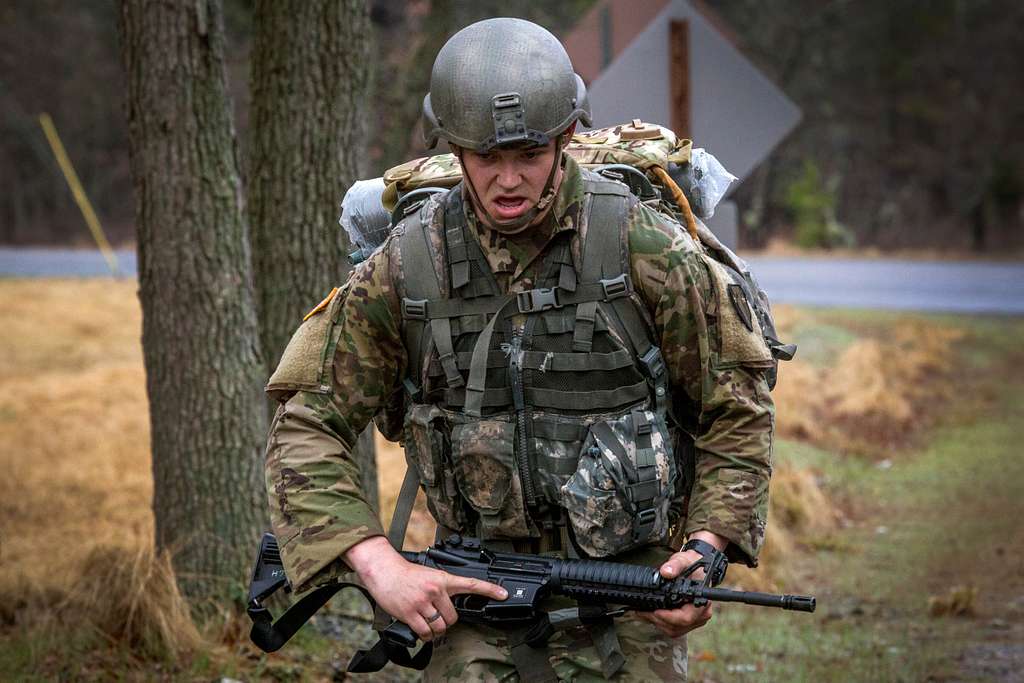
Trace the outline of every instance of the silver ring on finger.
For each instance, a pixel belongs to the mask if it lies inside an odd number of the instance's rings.
[[[439,612],[434,612],[436,613],[431,616],[426,618],[425,620],[427,624],[429,624],[441,618],[442,614]]]

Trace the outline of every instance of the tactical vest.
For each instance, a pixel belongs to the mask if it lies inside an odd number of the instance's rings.
[[[433,201],[406,219],[398,235],[402,269],[402,330],[409,360],[406,382],[405,446],[410,468],[415,470],[431,511],[443,529],[473,533],[488,541],[539,537],[546,529],[571,528],[572,545],[591,556],[604,556],[665,539],[680,506],[671,504],[682,489],[668,425],[667,371],[653,333],[653,323],[630,278],[626,227],[629,212],[637,200],[624,185],[584,171],[583,233],[575,264],[571,244],[575,231],[559,232],[538,256],[538,279],[529,292],[503,294],[465,217],[460,185],[442,197],[440,209]],[[435,210],[443,211],[443,254],[437,255],[430,234]],[[434,271],[438,263],[446,264],[444,274]]]

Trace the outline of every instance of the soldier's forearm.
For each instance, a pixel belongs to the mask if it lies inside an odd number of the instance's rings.
[[[324,397],[299,392],[288,400],[277,416],[268,441],[266,475],[272,526],[281,543],[282,556],[289,576],[298,588],[341,557],[345,551],[369,537],[382,534],[383,530],[376,513],[367,503],[362,491],[358,465],[352,460],[350,447],[333,428],[325,424],[322,416],[332,414],[323,407]]]

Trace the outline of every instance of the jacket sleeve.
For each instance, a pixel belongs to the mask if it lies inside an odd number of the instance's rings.
[[[694,462],[683,464],[693,478],[683,533],[707,530],[729,539],[729,558],[754,566],[764,541],[774,429],[774,407],[763,370],[771,364],[771,355],[759,333],[745,328],[736,312],[743,302],[732,303],[724,293],[728,291],[726,276],[681,227],[640,204],[632,213],[629,228],[632,278],[652,317],[671,380],[674,418],[695,439]]]
[[[340,557],[352,546],[368,537],[384,534],[379,516],[367,503],[360,485],[361,473],[351,454],[359,435],[392,394],[405,367],[406,359],[398,324],[400,314],[391,276],[391,250],[390,243],[354,270],[346,284],[323,309],[311,314],[294,335],[266,389],[280,403],[268,437],[265,472],[273,530],[279,540],[285,569],[296,591],[303,591],[340,571],[348,571]]]

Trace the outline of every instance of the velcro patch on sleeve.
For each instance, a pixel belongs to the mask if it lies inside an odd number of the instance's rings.
[[[715,296],[718,327],[719,355],[718,367],[749,365],[761,367],[774,361],[766,343],[758,320],[741,287],[733,281],[732,276],[726,268],[713,259],[706,258]]]
[[[268,382],[266,390],[273,399],[282,400],[295,391],[308,391],[316,393],[328,393],[331,389],[330,379],[333,362],[333,345],[337,339],[335,332],[336,310],[344,301],[345,287],[332,289],[331,293],[307,315],[292,337],[285,349],[277,367]],[[326,314],[316,315],[326,310]]]
[[[326,309],[339,291],[339,287],[334,287],[326,297],[310,311],[304,316],[303,321],[304,322],[314,315]]]

